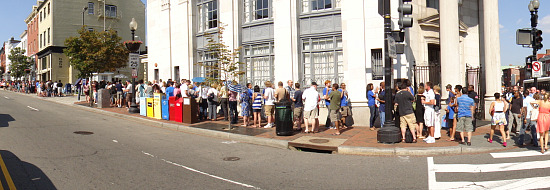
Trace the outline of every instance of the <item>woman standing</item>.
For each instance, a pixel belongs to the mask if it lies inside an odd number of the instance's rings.
[[[543,100],[538,100],[530,103],[532,106],[536,104],[540,105],[539,106],[539,114],[537,120],[537,132],[539,132],[540,136],[539,142],[541,149],[541,153],[543,153],[548,150],[548,133],[550,125],[550,96],[547,92],[544,96],[543,94]]]
[[[490,108],[490,112],[492,116],[492,122],[490,134],[488,141],[489,143],[493,143],[492,142],[494,131],[497,125],[499,126],[499,129],[501,133],[503,142],[503,146],[506,147],[507,145],[506,138],[506,133],[504,127],[507,123],[506,118],[504,111],[508,109],[508,104],[500,98],[500,93],[495,93],[494,96],[496,101],[491,103]]]
[[[370,112],[370,129],[371,131],[375,129],[375,128],[374,124],[376,119],[377,114],[376,109],[376,98],[377,98],[375,93],[373,90],[373,84],[371,83],[370,82],[367,86],[367,93],[368,105]]]
[[[260,93],[260,89],[258,85],[254,86],[253,100],[252,107],[254,119],[253,124],[254,127],[258,128],[262,127],[260,126],[261,120],[261,116],[260,118],[262,107],[262,94]]]
[[[241,114],[243,117],[243,125],[241,126],[247,127],[249,123],[249,118],[250,114],[249,105],[250,98],[248,95],[248,91],[244,91],[240,94],[240,98],[239,99],[241,103]]]
[[[415,99],[416,108],[415,109],[415,115],[417,123],[418,123],[416,131],[417,131],[417,139],[420,138],[424,138],[424,136],[422,134],[422,133],[424,126],[424,116],[425,108],[422,103],[422,99],[423,101],[425,98],[423,94],[425,91],[424,87],[422,86],[420,86],[417,91],[418,92]]]
[[[450,97],[448,106],[446,107],[447,117],[447,125],[449,129],[449,133],[450,139],[446,140],[449,141],[455,141],[456,125],[457,123],[456,118],[455,109],[457,106],[456,102],[456,98],[457,97],[454,96]]]
[[[218,86],[217,84],[213,84],[208,90],[207,94],[208,106],[208,116],[211,121],[213,121],[217,120],[217,107],[218,101],[219,91],[217,90]]]
[[[437,85],[435,86],[434,86],[433,90],[435,94],[435,103],[434,108],[436,116],[435,117],[434,136],[434,138],[439,139],[441,136],[441,111],[440,113],[441,107],[441,96],[440,92],[441,88]]]

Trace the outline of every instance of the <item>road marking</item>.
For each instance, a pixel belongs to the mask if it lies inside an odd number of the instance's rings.
[[[227,144],[234,144],[238,142],[235,141],[224,141],[220,143]]]
[[[535,169],[550,168],[550,160],[546,160],[542,161],[519,162],[511,163],[506,163],[484,164],[434,164],[434,167],[432,169],[433,172],[452,172],[475,173],[498,172],[506,171],[527,170],[531,169]]]
[[[36,111],[40,111],[38,109],[28,106],[26,106],[32,110]]]
[[[118,143],[118,141],[117,140],[113,140],[113,142]]]
[[[0,166],[2,170],[4,176],[8,184],[9,189],[12,190],[16,190],[16,188],[11,177],[3,160],[1,154],[0,156]],[[0,185],[1,187],[1,183]]]
[[[474,182],[437,182],[433,187],[430,183],[430,189],[507,189],[505,190],[512,189],[518,189],[516,190],[525,189],[541,189],[550,188],[550,177],[536,177],[532,178],[515,179],[507,180],[488,181]]]
[[[197,173],[213,178],[221,180],[227,182],[242,186],[244,187],[256,189],[260,189],[260,188],[250,185],[243,183],[242,183],[227,179],[217,176],[204,172],[198,170],[173,162],[163,159],[159,159],[169,164],[180,167],[193,172]],[[142,153],[148,156],[150,156],[154,158],[156,158],[157,157],[149,153],[142,151]]]
[[[545,156],[550,155],[550,154],[543,154],[538,151],[532,150],[528,150],[530,151],[511,152],[494,153],[490,153],[493,158],[509,158],[522,157],[541,156]]]
[[[4,98],[6,99],[10,99],[10,98],[5,96]]]

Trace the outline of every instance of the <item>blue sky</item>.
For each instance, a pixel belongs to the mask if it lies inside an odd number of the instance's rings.
[[[501,59],[502,65],[517,65],[524,64],[525,57],[531,53],[531,49],[522,47],[515,44],[515,33],[518,28],[526,28],[530,27],[530,14],[527,7],[530,0],[499,0],[500,31]],[[0,41],[8,41],[12,36],[18,39],[20,34],[26,29],[25,19],[31,11],[32,6],[36,4],[36,0],[0,0],[0,5],[3,9],[0,12],[0,21],[3,27],[0,31]],[[550,11],[545,11],[550,9],[550,1],[542,1],[539,10],[539,28],[544,32],[542,37],[550,36]],[[546,39],[543,43],[545,47],[550,49],[550,38],[544,38]],[[539,53],[545,53],[543,48]],[[142,0],[145,4],[147,0]]]

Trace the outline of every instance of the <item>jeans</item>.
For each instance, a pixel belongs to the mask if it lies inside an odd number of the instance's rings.
[[[238,122],[237,105],[237,101],[229,101],[229,117],[227,118],[231,118],[231,122],[232,124],[236,124]]]
[[[199,104],[199,120],[205,120],[207,119],[208,111],[207,113],[208,106],[208,102],[204,99],[203,98],[202,103]]]
[[[374,106],[369,106],[370,114],[370,127],[374,127],[374,125],[376,118],[376,106],[372,105]]]
[[[217,118],[217,102],[213,101],[208,101],[208,115],[209,119],[211,119],[216,120]]]
[[[514,121],[516,122],[516,132],[517,130],[517,126],[518,126],[522,127],[521,126],[523,122],[523,121],[519,119],[521,119],[520,114],[510,113],[509,117],[510,117],[509,119],[507,132],[510,133],[512,129]]]
[[[385,119],[385,111],[380,111],[380,120],[381,128],[384,127]]]
[[[228,106],[228,98],[221,98],[220,101],[220,105],[226,121],[227,121],[229,120],[228,109],[229,111]]]
[[[537,133],[536,125],[536,121],[533,121],[529,119],[527,119],[527,123],[523,123],[522,128],[521,126],[520,133],[518,143],[519,145],[523,145],[524,143],[525,132],[527,127],[530,127],[531,135],[532,142],[534,146],[538,146]]]

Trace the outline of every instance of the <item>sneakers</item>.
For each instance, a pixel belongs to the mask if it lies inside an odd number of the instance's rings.
[[[270,123],[265,126],[263,127],[266,128],[270,128],[274,127],[274,124],[272,123]]]
[[[427,143],[435,143],[435,141],[436,141],[434,137],[429,137],[423,140]]]

